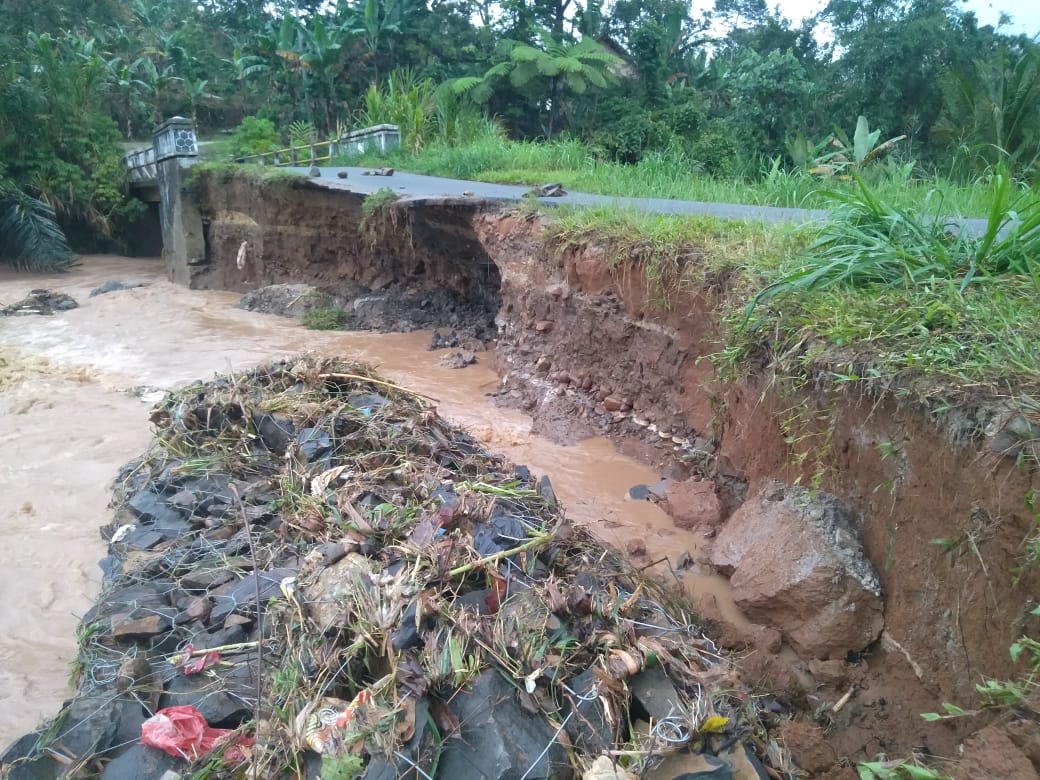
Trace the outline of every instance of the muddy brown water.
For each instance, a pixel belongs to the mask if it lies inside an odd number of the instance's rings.
[[[669,517],[654,504],[625,500],[628,486],[657,481],[658,474],[621,454],[606,439],[591,439],[564,448],[530,432],[531,419],[519,411],[498,408],[490,396],[498,384],[487,354],[465,370],[450,370],[437,364],[441,352],[427,350],[430,333],[392,334],[308,331],[293,320],[236,309],[237,293],[189,290],[166,281],[158,261],[91,255],[69,274],[46,276],[0,272],[0,304],[10,304],[40,286],[69,293],[81,307],[54,316],[0,317],[0,594],[0,748],[57,711],[69,692],[66,685],[78,618],[90,605],[101,583],[96,563],[105,553],[97,528],[109,520],[109,489],[118,467],[146,449],[152,433],[147,419],[156,388],[165,388],[307,350],[373,363],[390,380],[436,399],[441,415],[467,428],[490,449],[551,478],[571,520],[587,523],[602,540],[623,548],[633,538],[645,542],[648,561],[676,561],[684,551],[698,561],[702,539],[673,526]],[[681,576],[696,601],[709,600],[731,621],[743,622],[731,599],[725,580],[695,567]],[[90,297],[89,292],[109,279],[146,286]]]

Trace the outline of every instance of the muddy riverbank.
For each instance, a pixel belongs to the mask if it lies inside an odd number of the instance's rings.
[[[244,368],[270,358],[312,349],[374,363],[391,380],[438,399],[438,409],[449,419],[468,428],[486,446],[551,477],[570,518],[591,524],[605,540],[624,546],[632,537],[645,539],[648,559],[676,557],[677,551],[688,550],[696,557],[702,538],[676,528],[658,505],[625,499],[629,486],[658,480],[657,471],[618,453],[606,439],[589,439],[569,448],[531,433],[531,419],[523,412],[498,408],[488,395],[499,387],[489,354],[462,371],[444,368],[438,363],[445,350],[429,351],[430,334],[322,333],[304,330],[296,321],[236,309],[238,294],[218,291],[193,291],[168,283],[156,261],[94,256],[66,275],[50,277],[5,273],[0,277],[0,302],[19,300],[30,288],[45,287],[66,292],[80,302],[80,308],[54,316],[0,319],[0,436],[7,444],[0,471],[0,543],[8,553],[9,578],[0,612],[0,743],[6,743],[55,713],[64,698],[78,619],[92,603],[101,579],[96,563],[105,553],[97,528],[108,521],[109,486],[119,467],[146,446],[150,436],[148,415],[158,388],[169,388],[221,371]],[[691,589],[734,613],[723,578],[700,571],[681,572]],[[112,279],[146,286],[90,297],[91,290]]]
[[[703,550],[751,498],[765,507],[771,480],[807,484],[833,493],[848,506],[883,593],[883,624],[875,640],[842,658],[801,654],[800,667],[781,662],[771,631],[791,639],[799,630],[797,613],[757,609],[763,628],[748,664],[757,666],[765,687],[804,697],[806,717],[789,732],[812,772],[878,755],[957,754],[966,736],[988,723],[986,717],[925,722],[919,713],[940,709],[942,702],[975,703],[980,680],[1019,674],[1007,651],[1018,637],[1038,630],[1032,597],[1040,585],[1035,567],[1023,567],[1024,547],[1036,532],[1029,502],[1037,472],[1007,447],[1018,429],[1033,431],[1032,423],[983,388],[936,388],[928,400],[874,386],[836,388],[827,378],[856,368],[840,355],[806,356],[795,384],[765,360],[741,381],[717,379],[711,358],[720,346],[717,308],[728,283],[726,275],[708,271],[701,247],[681,251],[683,281],[667,307],[643,271],[638,247],[618,247],[593,235],[579,240],[555,240],[542,217],[464,201],[404,200],[365,210],[362,197],[306,183],[278,183],[225,175],[200,184],[207,243],[207,260],[194,269],[195,284],[247,291],[273,282],[306,282],[336,291],[358,284],[378,293],[400,288],[447,289],[483,302],[499,298],[498,401],[530,412],[537,430],[569,443],[597,433],[675,477],[667,505],[677,526],[691,530]],[[737,602],[753,607],[766,589],[778,600],[784,592],[783,576],[748,589],[749,574],[719,558],[714,562],[743,584]],[[791,565],[777,544],[775,558],[755,559],[758,567],[782,572]]]

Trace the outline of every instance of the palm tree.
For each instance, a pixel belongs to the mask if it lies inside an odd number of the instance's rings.
[[[69,247],[65,234],[55,220],[54,210],[40,200],[27,195],[10,184],[0,181],[0,262],[9,263],[19,270],[38,271],[65,271],[76,262],[76,256]]]

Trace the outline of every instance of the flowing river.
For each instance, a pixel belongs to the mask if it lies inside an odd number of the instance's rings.
[[[151,437],[148,415],[155,391],[307,350],[370,362],[389,380],[434,398],[441,415],[467,428],[489,448],[550,478],[571,519],[588,524],[601,540],[621,546],[634,537],[645,541],[648,562],[668,558],[673,564],[684,550],[697,559],[701,538],[677,528],[655,504],[625,500],[628,486],[658,481],[656,472],[617,453],[606,439],[588,439],[575,446],[560,446],[530,432],[530,419],[520,411],[499,408],[488,395],[498,387],[488,354],[463,371],[439,366],[440,351],[428,351],[430,333],[310,332],[293,320],[236,309],[236,293],[189,290],[167,282],[158,261],[91,255],[68,274],[46,276],[0,271],[0,306],[16,302],[36,287],[69,293],[81,307],[52,316],[0,317],[0,593],[0,749],[57,711],[69,692],[66,686],[78,619],[90,606],[101,584],[97,561],[106,554],[97,528],[109,521],[109,487],[119,467],[145,450]],[[724,580],[694,569],[684,574],[684,585],[700,604],[708,600],[730,620],[740,621]],[[110,280],[145,286],[91,297],[89,291]]]

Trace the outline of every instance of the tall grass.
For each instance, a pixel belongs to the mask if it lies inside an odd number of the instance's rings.
[[[495,124],[485,119],[482,125],[474,124],[475,134],[466,142],[435,137],[419,150],[401,149],[390,158],[394,167],[414,172],[491,182],[536,185],[557,181],[570,190],[608,195],[805,208],[830,208],[829,191],[855,193],[856,182],[823,180],[802,170],[787,171],[777,162],[769,163],[758,175],[717,178],[705,175],[699,162],[681,149],[647,152],[637,164],[629,165],[602,159],[592,147],[573,139],[538,142],[508,140]],[[904,168],[871,171],[870,184],[885,201],[903,208],[920,207],[934,190],[939,192],[943,206],[952,215],[985,216],[988,202],[987,193],[975,183],[958,184],[946,179],[916,179]]]

